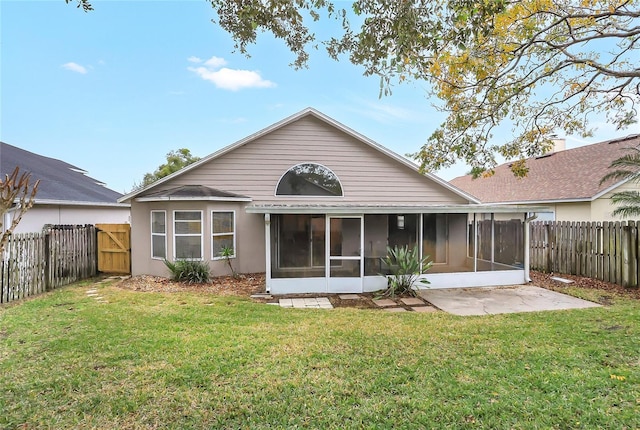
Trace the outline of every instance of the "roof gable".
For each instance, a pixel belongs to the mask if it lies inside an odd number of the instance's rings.
[[[600,184],[600,179],[608,173],[611,162],[625,154],[625,149],[640,145],[640,135],[634,135],[624,138],[611,140],[557,152],[538,157],[527,159],[526,164],[529,170],[525,178],[516,178],[510,170],[510,163],[503,164],[495,168],[495,175],[473,179],[471,175],[461,176],[450,181],[453,185],[475,196],[484,203],[513,203],[567,201],[591,201],[627,181],[610,181]]]
[[[31,181],[40,180],[36,197],[36,203],[54,203],[62,204],[66,203],[75,204],[85,203],[96,204],[117,204],[117,199],[123,195],[105,187],[103,183],[87,176],[85,171],[63,161],[56,159],[39,155],[0,141],[0,173],[3,177],[12,173],[15,168],[19,167],[21,173],[31,173]]]
[[[179,177],[191,176],[189,172],[194,172],[206,165],[224,157],[234,152],[240,152],[246,146],[254,142],[260,141],[268,138],[268,136],[285,129],[289,126],[308,118],[313,118],[328,127],[346,135],[353,141],[359,142],[377,154],[402,165],[404,169],[409,169],[427,185],[435,186],[452,195],[467,202],[477,203],[476,199],[434,175],[428,174],[423,175],[419,173],[417,166],[409,160],[393,152],[349,128],[343,125],[312,108],[308,108],[300,112],[282,120],[235,143],[219,150],[204,158],[142,189],[131,193],[121,198],[120,201],[126,201],[147,193],[164,184],[169,185],[169,182],[180,183]],[[233,192],[247,194],[244,190],[233,190]],[[298,160],[297,163],[312,160]],[[218,184],[208,184],[219,188]]]

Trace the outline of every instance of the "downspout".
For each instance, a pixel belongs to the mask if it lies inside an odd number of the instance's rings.
[[[537,218],[539,216],[535,213],[531,216],[526,216],[524,222],[524,260],[525,282],[531,282],[530,273],[530,237],[530,232],[529,223]]]

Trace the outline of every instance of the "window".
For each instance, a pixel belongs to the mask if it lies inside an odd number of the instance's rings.
[[[235,237],[235,212],[231,211],[212,211],[212,259],[221,259],[221,251],[226,247],[230,248],[233,252],[230,257],[234,258],[236,256]]]
[[[157,259],[166,259],[166,211],[151,211],[151,244],[152,258]]]
[[[337,176],[331,170],[324,166],[313,163],[303,163],[292,167],[283,175],[278,184],[276,190],[276,195],[281,196],[317,196],[321,197],[326,196],[330,197],[343,196],[343,192],[341,184]]]
[[[202,211],[174,211],[174,259],[191,259],[195,260],[202,259]]]

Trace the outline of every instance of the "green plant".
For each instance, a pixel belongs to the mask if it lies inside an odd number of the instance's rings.
[[[411,249],[407,246],[395,247],[387,247],[387,255],[382,261],[389,267],[391,274],[388,278],[388,286],[381,296],[395,297],[397,295],[410,295],[415,296],[417,289],[414,285],[420,276],[430,269],[433,263],[429,259],[429,255],[420,260],[418,247]],[[430,282],[423,278],[418,281],[426,285]]]
[[[225,259],[232,273],[233,278],[238,278],[238,274],[237,273],[234,269],[231,263],[231,257],[234,257],[235,253],[234,249],[231,247],[226,245],[221,248],[219,255]]]
[[[190,284],[201,283],[208,283],[211,277],[210,267],[204,261],[180,259],[173,262],[164,259],[164,263],[171,273],[171,279],[182,282],[186,282]]]

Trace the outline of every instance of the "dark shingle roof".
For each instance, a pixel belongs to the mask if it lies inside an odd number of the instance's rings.
[[[83,170],[63,161],[39,155],[2,142],[0,142],[0,173],[3,178],[13,172],[16,166],[20,168],[20,173],[31,173],[31,181],[40,180],[36,197],[36,202],[51,201],[65,201],[71,203],[116,204],[121,194],[105,187],[104,184],[86,175]]]
[[[451,184],[479,198],[483,203],[536,202],[563,200],[590,200],[605,190],[616,184],[614,180],[600,184],[601,178],[608,173],[611,162],[627,153],[625,149],[640,145],[640,135],[634,135],[629,137],[602,142],[562,151],[540,157],[527,159],[526,164],[530,171],[525,178],[517,178],[513,174],[508,163],[498,166],[494,175],[486,178],[473,179],[470,174],[450,180]]]
[[[229,198],[236,199],[234,198],[248,199],[249,197],[224,191],[201,185],[186,185],[146,194],[142,197],[149,198],[178,198],[182,197],[195,198],[202,198],[209,197],[225,199],[223,198]]]

